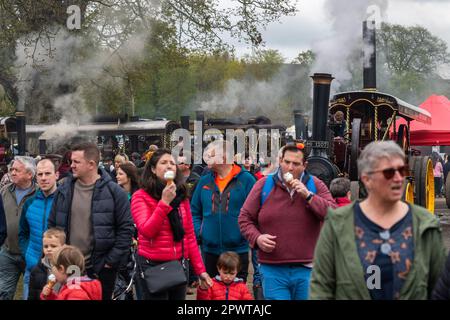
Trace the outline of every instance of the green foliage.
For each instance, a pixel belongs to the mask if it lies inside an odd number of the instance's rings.
[[[257,50],[251,55],[247,55],[243,58],[243,62],[247,64],[247,72],[253,77],[257,80],[267,80],[273,76],[279,69],[285,60],[278,50],[267,49],[269,50]]]
[[[292,63],[299,64],[306,67],[311,67],[316,58],[316,54],[311,50],[307,50],[307,51],[300,52],[296,58],[294,59]]]
[[[449,62],[449,55],[447,51],[447,46],[445,42],[437,37],[432,35],[428,30],[420,26],[406,27],[399,25],[394,25],[383,23],[377,41],[377,45],[380,51],[384,56],[386,65],[389,70],[398,73],[415,73],[424,75],[428,75],[436,71],[440,64]]]

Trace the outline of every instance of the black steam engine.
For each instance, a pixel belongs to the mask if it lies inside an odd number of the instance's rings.
[[[407,103],[391,95],[379,92],[376,88],[376,61],[375,38],[375,25],[369,28],[366,21],[363,26],[363,37],[365,42],[374,47],[373,52],[369,58],[370,65],[364,64],[364,88],[359,91],[336,93],[329,102],[330,85],[333,79],[330,74],[316,74],[312,76],[314,84],[312,138],[305,143],[309,150],[308,169],[310,173],[317,176],[328,184],[335,178],[339,176],[346,176],[351,180],[352,194],[354,198],[364,197],[364,190],[358,180],[357,160],[362,149],[372,141],[395,140],[404,151],[410,170],[410,176],[406,178],[407,183],[404,196],[406,201],[426,207],[429,211],[434,212],[434,182],[432,162],[429,157],[415,155],[409,144],[409,125],[411,121],[431,123],[431,115],[425,110]],[[403,119],[404,124],[398,125],[398,119]]]

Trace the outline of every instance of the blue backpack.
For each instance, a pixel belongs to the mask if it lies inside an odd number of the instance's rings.
[[[269,195],[273,189],[275,185],[274,175],[278,173],[274,173],[267,176],[267,178],[261,192],[261,207],[266,201]],[[302,181],[310,192],[317,193],[317,189],[314,182],[313,177],[313,176],[309,174],[305,171],[305,173],[302,179]]]

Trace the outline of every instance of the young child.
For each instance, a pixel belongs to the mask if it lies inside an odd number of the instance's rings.
[[[54,253],[58,250],[64,245],[66,240],[66,236],[64,230],[57,228],[51,228],[44,232],[43,237],[43,257],[40,261],[32,270],[30,274],[29,293],[28,300],[40,300],[40,294],[43,288],[47,283],[49,274],[52,274],[52,267],[51,263]],[[57,292],[61,286],[57,283],[53,289]]]
[[[53,265],[52,269],[57,283],[61,284],[61,288],[57,294],[52,289],[52,285],[50,282],[46,285],[44,287],[40,296],[41,300],[102,300],[102,290],[100,281],[91,279],[86,276],[82,276],[85,271],[85,262],[84,257],[80,250],[73,246],[64,246],[57,252],[53,258]]]
[[[220,256],[217,262],[217,267],[219,274],[213,280],[213,284],[210,288],[206,289],[199,287],[197,291],[197,300],[254,300],[243,280],[236,277],[236,276],[240,269],[240,260],[239,255],[234,252],[223,252]]]
[[[351,194],[350,187],[351,183],[349,179],[347,178],[341,177],[339,178],[333,179],[330,184],[330,192],[332,196],[335,200],[339,207],[345,206],[346,205],[351,204]]]

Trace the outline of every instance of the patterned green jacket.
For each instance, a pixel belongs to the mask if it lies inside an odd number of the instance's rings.
[[[314,263],[311,281],[310,294],[310,299],[333,299],[370,300],[371,298],[364,276],[364,271],[358,255],[355,238],[354,223],[354,202],[350,205],[333,210],[328,213],[315,250]],[[436,283],[444,267],[446,254],[442,238],[442,234],[438,219],[421,207],[412,204],[414,247],[414,259],[410,271],[400,292],[400,299],[411,299],[416,300],[429,298]]]

